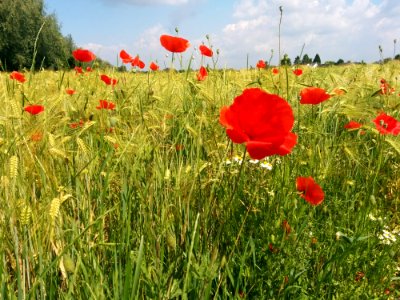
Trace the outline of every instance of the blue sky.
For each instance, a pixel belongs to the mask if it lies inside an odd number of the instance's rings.
[[[305,44],[303,54],[307,53],[312,59],[317,52],[323,61],[339,59],[372,62],[380,59],[378,45],[382,45],[384,58],[393,56],[395,38],[400,45],[400,1],[396,0],[241,0],[234,1],[220,0],[61,0],[45,0],[47,13],[55,13],[64,35],[71,34],[78,46],[92,50],[97,55],[115,65],[119,64],[117,57],[122,48],[132,55],[139,54],[142,60],[148,65],[151,60],[157,60],[161,66],[171,59],[166,56],[168,52],[160,46],[159,39],[161,34],[175,35],[175,28],[179,27],[179,35],[189,40],[192,46],[182,55],[185,62],[193,55],[195,68],[200,65],[200,56],[196,50],[203,41],[207,44],[206,35],[210,37],[211,44],[214,50],[219,49],[220,54],[218,67],[244,68],[249,54],[249,63],[254,66],[259,59],[269,60],[273,50],[272,63],[276,64],[278,60],[278,40],[279,6],[283,6],[283,15],[281,31],[281,53],[287,53],[293,60]]]

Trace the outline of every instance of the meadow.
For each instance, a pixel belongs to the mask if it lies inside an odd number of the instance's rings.
[[[290,67],[281,66],[275,75],[270,69],[228,70],[209,69],[206,77],[199,81],[195,71],[118,72],[113,69],[96,69],[80,74],[74,71],[53,71],[25,72],[26,82],[12,80],[9,73],[0,73],[0,175],[0,298],[5,299],[316,299],[394,299],[400,296],[400,144],[399,135],[381,133],[373,121],[381,111],[400,120],[400,63],[393,61],[385,64],[359,64],[313,68],[301,65],[302,75],[296,76]],[[220,123],[221,108],[228,105],[247,88],[258,88],[286,99],[294,112],[293,132],[297,135],[297,143],[289,154],[268,156],[258,161],[250,159],[243,144],[233,143]],[[324,192],[323,202],[318,205],[309,204],[295,187],[298,176],[312,176]],[[324,88],[332,97],[317,105],[299,104],[299,95],[302,89],[310,86]],[[114,84],[105,84],[99,77],[104,74],[118,80]],[[37,112],[24,108],[33,104],[43,105],[44,111]],[[358,128],[344,128],[351,120],[363,125]]]

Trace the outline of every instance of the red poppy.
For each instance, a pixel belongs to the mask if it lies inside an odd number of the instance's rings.
[[[273,68],[272,71],[273,74],[275,75],[279,74],[279,70],[277,68]]]
[[[344,128],[349,129],[358,129],[362,127],[362,124],[354,121],[351,121],[347,123],[344,127]]]
[[[10,75],[10,79],[16,80],[22,83],[24,83],[26,80],[24,74],[21,73],[16,71],[13,71]]]
[[[318,104],[330,98],[330,95],[324,89],[315,87],[308,87],[303,89],[302,89],[300,93],[300,104]]]
[[[165,35],[161,35],[160,40],[161,45],[167,50],[174,53],[180,53],[186,51],[187,49],[190,45],[189,41],[183,38],[173,36]]]
[[[400,131],[400,121],[399,121],[392,117],[382,112],[381,114],[376,117],[373,121],[376,125],[376,129],[382,134],[387,135],[385,134],[399,135]]]
[[[199,49],[201,53],[201,55],[209,57],[212,57],[213,55],[213,51],[209,48],[203,44],[199,46]]]
[[[198,81],[202,81],[206,79],[204,78],[206,78],[208,74],[206,68],[202,66],[201,66],[198,73],[197,74],[197,79]]]
[[[382,78],[380,81],[381,84],[380,85],[381,90],[380,93],[382,95],[387,95],[394,94],[395,90],[395,88],[392,88],[386,80]]]
[[[250,88],[244,90],[242,94],[236,97],[232,105],[221,109],[219,122],[226,128],[226,132],[230,139],[235,143],[245,143],[248,152],[251,158],[255,159],[259,159],[276,154],[281,155],[285,155],[291,152],[297,141],[297,135],[291,132],[294,121],[294,117],[292,109],[288,103],[282,98],[277,95],[267,93],[259,88]]]
[[[100,76],[101,79],[105,84],[114,86],[115,85],[117,84],[118,80],[116,79],[111,78],[104,74]]]
[[[293,74],[297,76],[301,76],[303,73],[302,69],[295,68],[297,69],[293,70]]]
[[[36,115],[44,111],[44,106],[40,105],[29,105],[24,108],[25,111],[33,115]]]
[[[123,63],[131,63],[133,59],[133,57],[128,54],[125,50],[121,50],[120,53],[120,58],[121,58]]]
[[[79,127],[83,127],[84,123],[83,119],[82,121],[81,119],[79,122],[71,123],[69,125],[70,128],[74,129]]]
[[[72,89],[68,89],[70,88],[66,89],[66,92],[67,94],[72,96],[72,95],[76,93],[76,91]]]
[[[87,72],[92,72],[92,68],[88,66],[86,69]]]
[[[145,63],[144,62],[140,60],[139,56],[138,55],[131,61],[131,65],[134,67],[140,67],[138,68],[143,69],[145,67]]]
[[[100,103],[97,107],[96,105],[96,109],[103,109],[114,110],[115,108],[115,104],[112,102],[111,102],[104,100],[99,100]]]
[[[32,134],[30,138],[31,141],[37,142],[42,140],[43,136],[44,135],[40,132],[36,132]]]
[[[296,182],[297,191],[301,192],[301,197],[303,198],[312,205],[318,205],[322,203],[324,199],[324,193],[322,189],[314,180],[311,176],[307,177],[297,177]]]
[[[83,72],[82,67],[76,67],[74,68],[77,74],[83,74]]]
[[[259,60],[256,66],[258,69],[264,69],[266,66],[266,64],[264,60]]]
[[[157,63],[151,62],[150,66],[149,66],[152,71],[155,71],[159,70],[159,66],[156,64]]]
[[[96,57],[90,50],[84,49],[77,49],[72,52],[72,53],[75,59],[81,62],[89,62],[93,61]]]
[[[291,227],[287,220],[285,219],[284,221],[283,219],[282,226],[287,236],[288,235],[289,235],[291,231]]]

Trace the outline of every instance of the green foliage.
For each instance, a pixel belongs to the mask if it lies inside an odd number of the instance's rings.
[[[400,117],[398,94],[379,94],[381,77],[397,88],[395,77],[400,68],[396,61],[383,65],[351,65],[320,68],[303,67],[303,75],[295,76],[290,72],[280,77],[264,70],[228,71],[210,70],[207,80],[197,83],[195,73],[161,72],[138,73],[101,70],[119,81],[113,88],[100,81],[98,69],[78,77],[74,72],[35,72],[24,85],[11,80],[8,74],[0,73],[0,174],[0,298],[5,299],[239,299],[384,299],[386,288],[394,299],[399,297],[399,244],[400,150],[398,137],[380,135],[370,121],[382,110],[396,118]],[[290,155],[271,157],[261,162],[273,168],[269,170],[245,157],[243,145],[231,144],[218,120],[221,107],[227,105],[248,86],[257,86],[288,99],[295,115],[298,143]],[[313,176],[325,191],[325,201],[313,208],[298,195],[295,185],[296,176]],[[303,86],[318,86],[333,94],[330,99],[316,106],[299,105],[298,96]],[[21,111],[28,102],[44,104],[46,110],[35,117]],[[97,110],[99,98],[116,103],[116,110]],[[343,127],[350,119],[364,123],[363,129],[350,131]],[[386,244],[382,236],[385,230],[397,235],[397,241]],[[65,94],[66,87],[77,91],[73,96]],[[334,89],[341,89],[345,94],[334,96]],[[288,68],[282,66],[280,73],[285,74]]]
[[[6,70],[16,70],[24,68],[30,69],[33,64],[35,69],[44,68],[50,68],[57,69],[63,67],[68,67],[71,55],[71,48],[74,48],[74,44],[70,36],[66,38],[62,36],[55,15],[46,15],[44,8],[43,0],[2,0],[0,3],[0,60]]]
[[[312,62],[313,64],[317,63],[319,66],[321,63],[321,59],[318,53],[317,53],[314,58]]]
[[[281,65],[288,66],[292,65],[291,60],[287,54],[284,54],[284,56],[281,60]]]

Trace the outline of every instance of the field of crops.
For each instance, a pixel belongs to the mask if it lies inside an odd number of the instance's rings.
[[[208,68],[204,74],[191,71],[118,72],[112,69],[102,70],[24,72],[25,82],[16,74],[0,73],[0,219],[0,298],[5,299],[182,299],[394,299],[400,296],[400,134],[400,63],[394,62],[381,65],[354,65],[319,67],[300,66],[302,74],[289,67],[252,69],[239,71]],[[282,132],[280,121],[291,142],[281,141],[277,149],[251,148],[252,134],[243,139],[236,127]],[[257,107],[240,107],[238,98],[271,97],[270,93],[293,113],[294,122],[287,121],[289,114],[273,111],[273,102]],[[324,89],[324,101],[313,104],[304,104],[308,86]],[[271,118],[260,118],[257,111],[270,110]]]

